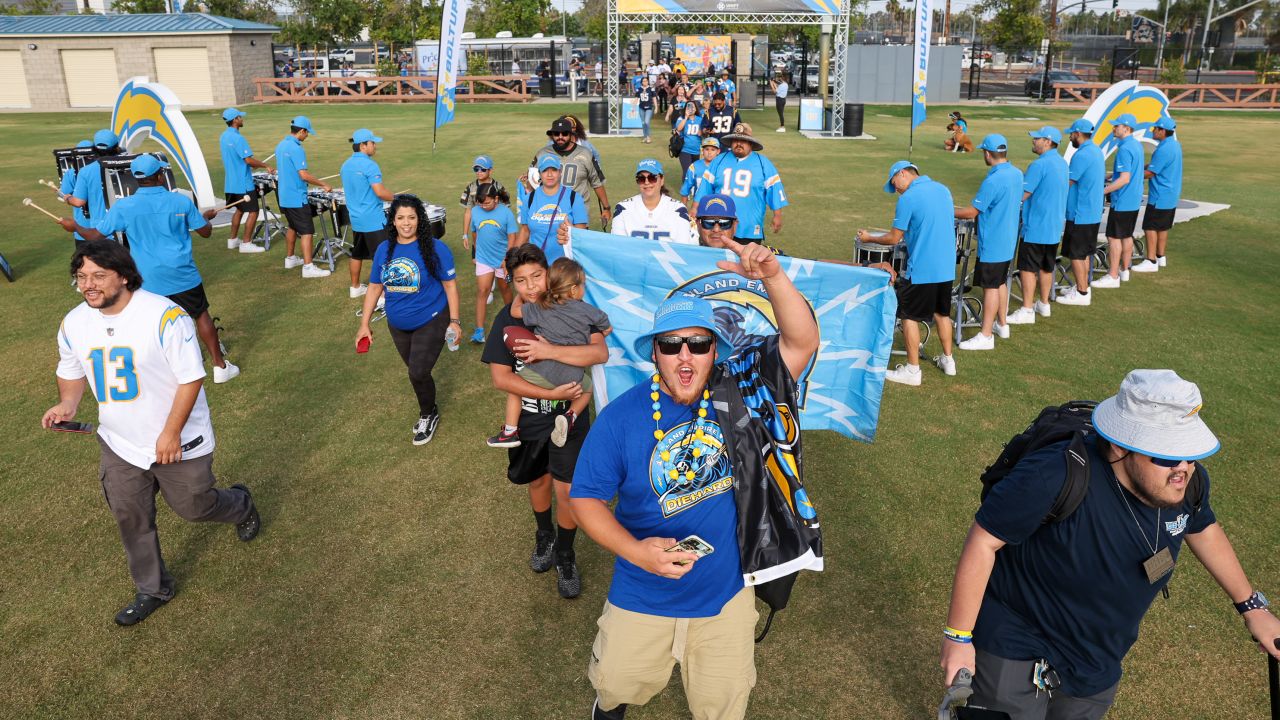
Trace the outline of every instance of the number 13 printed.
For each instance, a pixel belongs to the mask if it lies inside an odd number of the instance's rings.
[[[94,388],[96,400],[100,403],[111,402],[127,402],[136,399],[139,392],[137,375],[135,371],[133,350],[129,347],[114,347],[104,351],[103,347],[91,350],[88,358],[92,366],[94,377]],[[107,371],[111,371],[110,387],[108,387]]]

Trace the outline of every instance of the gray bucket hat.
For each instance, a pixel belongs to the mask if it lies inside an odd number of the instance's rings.
[[[1220,442],[1199,416],[1202,405],[1201,393],[1196,385],[1179,377],[1173,370],[1140,370],[1131,371],[1123,381],[1117,394],[1099,403],[1093,414],[1093,424],[1098,433],[1114,445],[1152,457],[1181,460],[1198,460],[1216,453],[1220,448]]]

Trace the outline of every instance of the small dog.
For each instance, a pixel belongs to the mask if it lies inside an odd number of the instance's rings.
[[[974,145],[967,135],[962,131],[957,123],[953,122],[947,125],[947,130],[952,134],[944,143],[944,148],[949,151],[954,152],[974,152]]]

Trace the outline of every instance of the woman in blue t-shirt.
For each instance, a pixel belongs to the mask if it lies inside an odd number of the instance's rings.
[[[646,76],[641,79],[641,85],[637,95],[639,102],[639,108],[642,124],[643,134],[642,143],[651,143],[650,130],[650,125],[654,112],[654,101],[655,91],[650,86],[649,78]]]
[[[700,112],[700,108],[697,102],[691,101],[686,104],[684,113],[675,126],[675,131],[683,136],[683,144],[679,159],[681,166],[681,178],[687,171],[689,166],[697,160],[699,155],[705,118]]]
[[[472,211],[468,231],[475,240],[475,269],[477,281],[476,302],[476,326],[471,339],[472,343],[483,344],[485,340],[484,327],[488,302],[496,279],[504,306],[512,302],[512,294],[503,265],[503,260],[508,249],[514,246],[519,228],[518,222],[509,207],[510,199],[506,191],[496,184],[486,183],[478,186],[475,197],[477,205]],[[469,249],[469,242],[464,236],[464,247]]]
[[[370,321],[379,300],[386,291],[385,312],[391,337],[408,369],[409,378],[419,404],[420,416],[413,427],[413,445],[424,445],[432,439],[439,420],[432,370],[446,342],[455,348],[461,329],[459,318],[459,300],[453,256],[446,244],[431,234],[424,204],[415,195],[395,196],[389,209],[394,238],[383,242],[376,250],[356,340],[357,352],[366,352],[372,339]]]

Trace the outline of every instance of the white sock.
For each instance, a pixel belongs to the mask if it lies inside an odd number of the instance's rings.
[[[509,425],[504,425],[504,432],[508,433],[508,434],[516,432],[518,428],[517,426]]]

